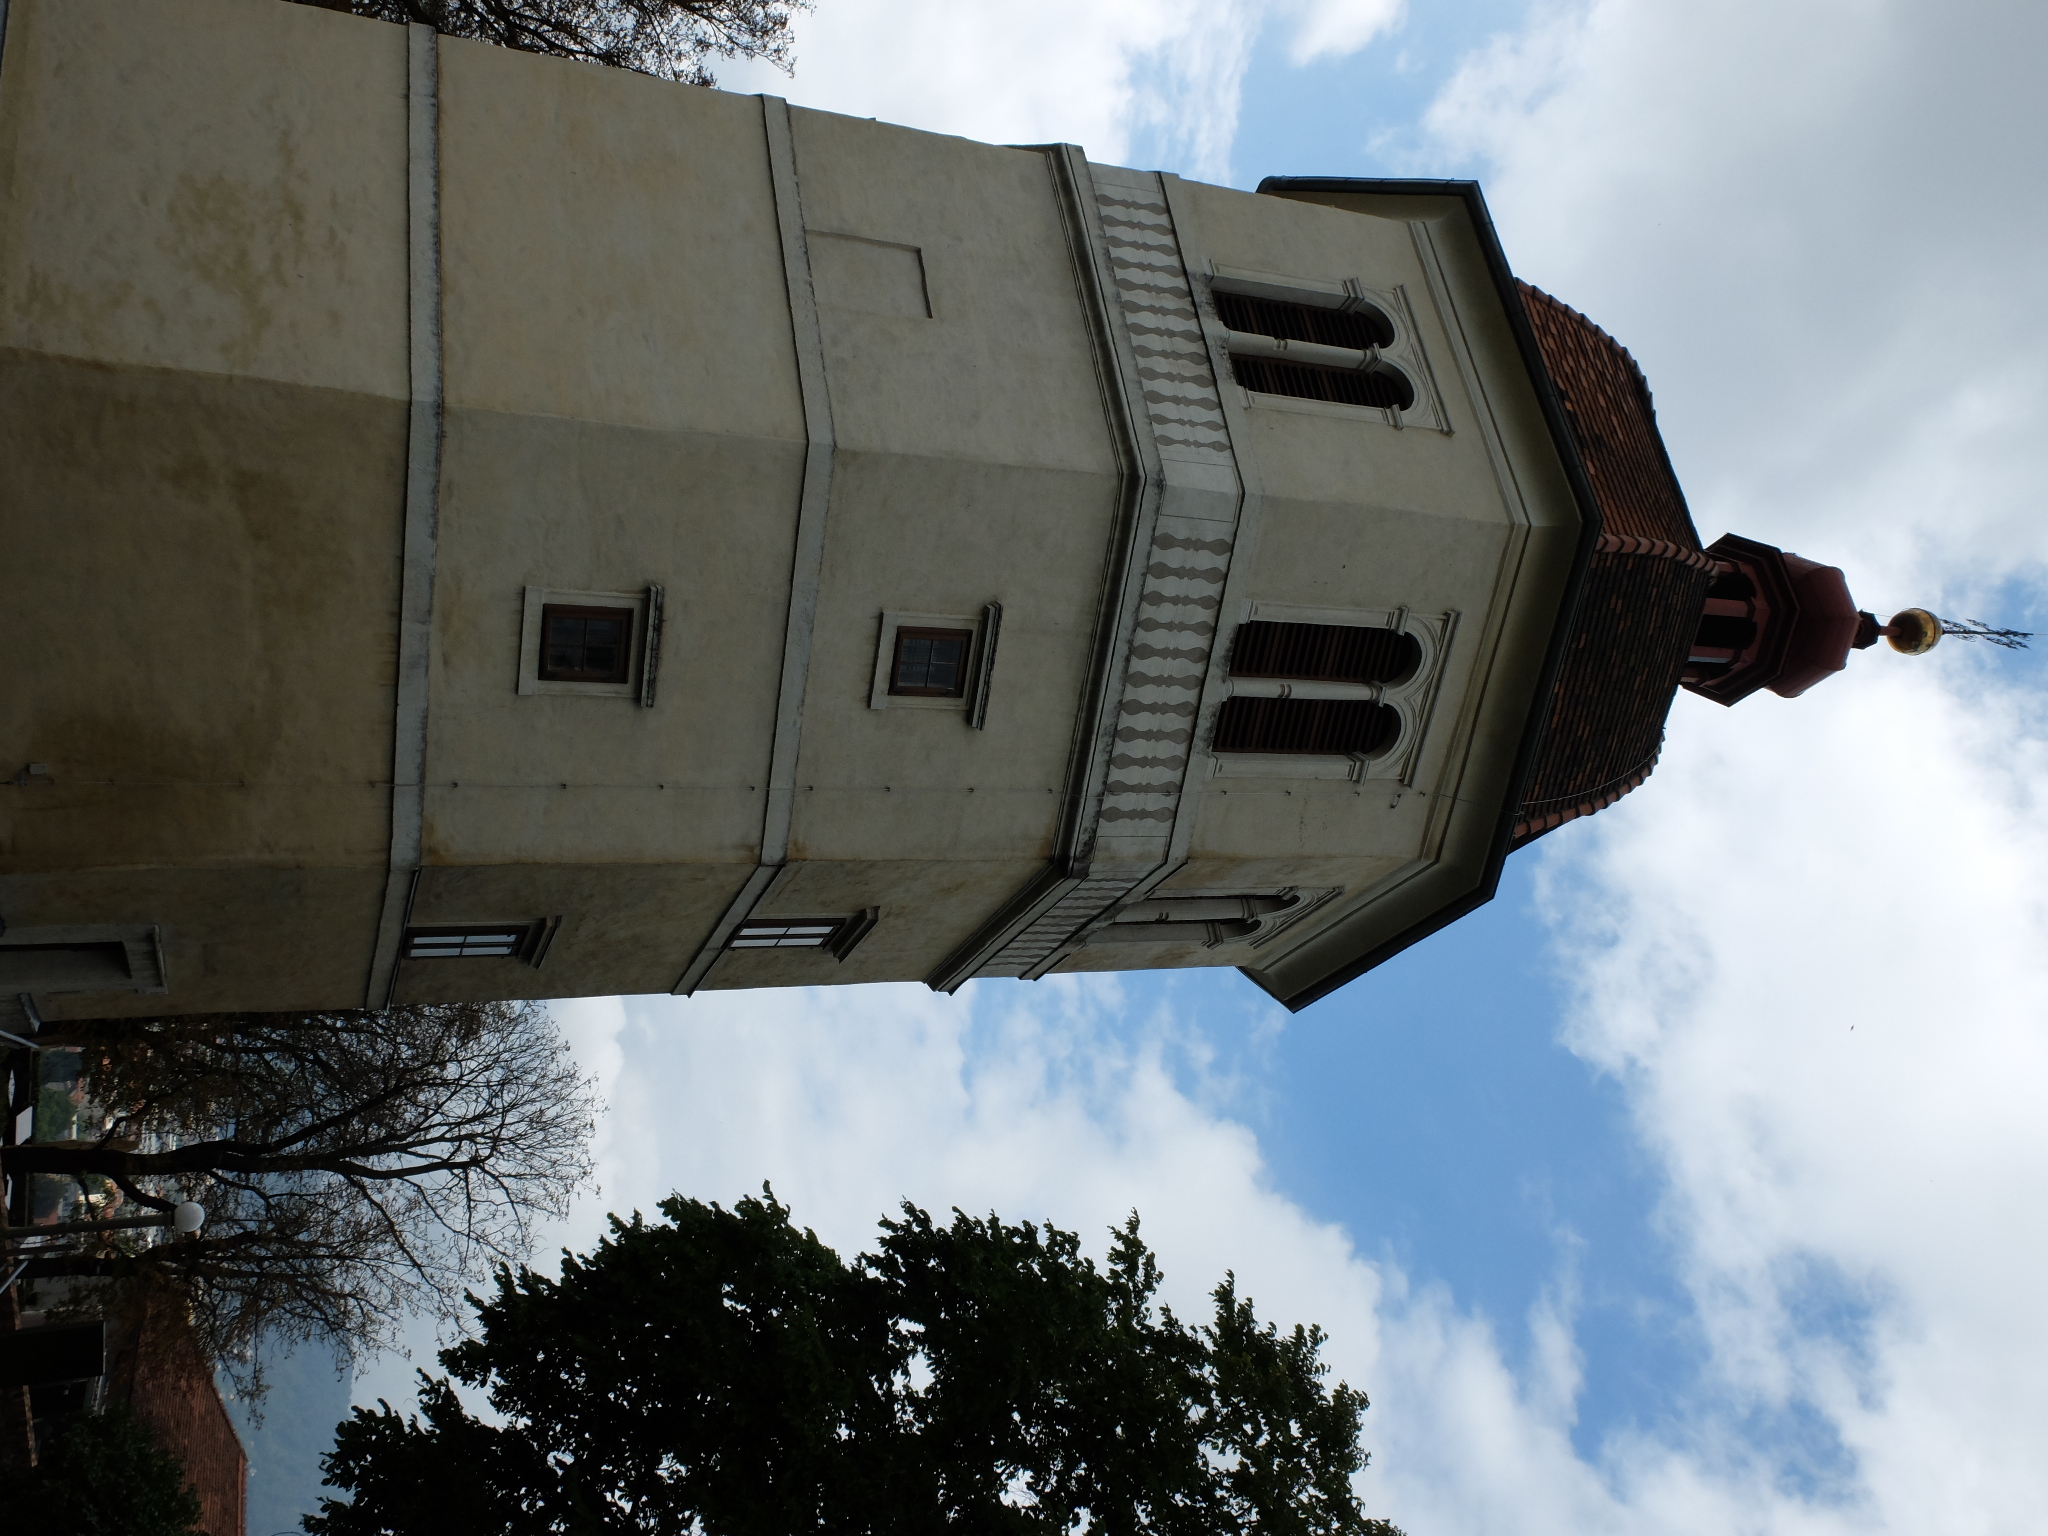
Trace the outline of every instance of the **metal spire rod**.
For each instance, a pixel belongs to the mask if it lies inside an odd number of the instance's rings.
[[[2033,633],[1989,626],[1977,620],[1942,619],[1941,632],[1945,635],[1968,639],[1980,639],[2007,649],[2029,649],[2028,641],[2034,637]]]

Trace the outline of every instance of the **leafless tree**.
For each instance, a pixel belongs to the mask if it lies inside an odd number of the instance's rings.
[[[591,1171],[588,1143],[597,1102],[539,1003],[402,1006],[381,1012],[242,1015],[59,1024],[37,1044],[81,1048],[86,1088],[104,1123],[92,1137],[0,1148],[7,1175],[48,1174],[120,1189],[127,1206],[168,1213],[179,1200],[198,1200],[209,1212],[203,1232],[178,1239],[158,1232],[85,1234],[66,1252],[33,1255],[28,1277],[91,1276],[176,1284],[188,1293],[202,1337],[220,1360],[248,1362],[259,1339],[323,1340],[350,1357],[386,1343],[409,1312],[453,1317],[468,1284],[530,1253],[536,1217],[559,1217]]]
[[[391,21],[428,24],[447,35],[481,40],[512,48],[625,68],[676,81],[707,86],[715,83],[706,61],[710,58],[759,58],[787,72],[791,67],[789,27],[793,12],[808,9],[810,0],[297,0],[328,9]]]

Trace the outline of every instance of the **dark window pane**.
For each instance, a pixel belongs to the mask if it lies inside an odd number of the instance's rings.
[[[1746,650],[1758,638],[1758,625],[1752,620],[1733,616],[1707,615],[1700,620],[1694,642],[1695,647],[1724,648],[1738,653]]]
[[[124,945],[117,941],[67,944],[0,945],[0,989],[9,992],[69,989],[125,988],[133,980]]]
[[[548,605],[543,608],[543,632],[540,676],[543,680],[618,683],[629,680],[632,610]]]
[[[1245,697],[1227,698],[1219,714],[1213,750],[1220,752],[1337,755],[1375,752],[1391,744],[1399,731],[1399,715],[1393,708],[1367,700],[1315,700]]]
[[[1230,359],[1234,377],[1246,389],[1258,392],[1367,407],[1411,409],[1415,402],[1414,390],[1404,375],[1390,367],[1372,372],[1321,367],[1277,359],[1234,355]]]
[[[1354,625],[1311,624],[1256,621],[1240,626],[1233,641],[1231,664],[1232,675],[1362,683],[1399,683],[1411,677],[1421,662],[1421,646],[1414,637],[1389,628]]]
[[[1219,316],[1231,330],[1361,350],[1392,345],[1395,338],[1392,324],[1378,310],[1368,307],[1347,311],[1320,306],[1217,291],[1214,295]]]
[[[407,931],[404,957],[408,959],[437,958],[519,957],[533,929],[528,925],[509,925],[484,929],[420,929]]]
[[[896,695],[958,697],[964,693],[967,658],[972,639],[972,631],[902,627],[897,632],[889,692]]]
[[[742,923],[729,941],[729,947],[735,949],[800,948],[820,948],[825,946],[842,926],[840,920],[797,920],[763,921],[756,920]]]

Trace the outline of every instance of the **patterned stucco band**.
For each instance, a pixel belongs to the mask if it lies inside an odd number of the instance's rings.
[[[1159,465],[1157,492],[1127,650],[1119,662],[1115,727],[1089,835],[1089,874],[1063,891],[974,973],[981,976],[1029,977],[1044,974],[1087,928],[1164,871],[1181,807],[1237,532],[1242,489],[1210,355],[1165,190],[1158,174],[1090,164],[1088,170],[1115,295],[1144,406],[1138,430],[1149,432]]]

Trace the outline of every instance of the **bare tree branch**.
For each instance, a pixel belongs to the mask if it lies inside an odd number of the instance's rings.
[[[196,1198],[210,1213],[203,1236],[165,1240],[162,1234],[103,1234],[64,1256],[31,1257],[30,1276],[177,1277],[189,1290],[202,1337],[222,1360],[246,1360],[259,1338],[323,1339],[351,1357],[388,1341],[408,1312],[453,1317],[469,1284],[530,1252],[534,1218],[565,1215],[571,1194],[592,1172],[587,1145],[597,1105],[540,1004],[478,1003],[400,1007],[382,1012],[220,1016],[64,1024],[64,1037],[80,1045],[89,1095],[108,1116],[96,1141],[0,1147],[6,1175],[104,1176],[130,1200],[153,1209]]]

